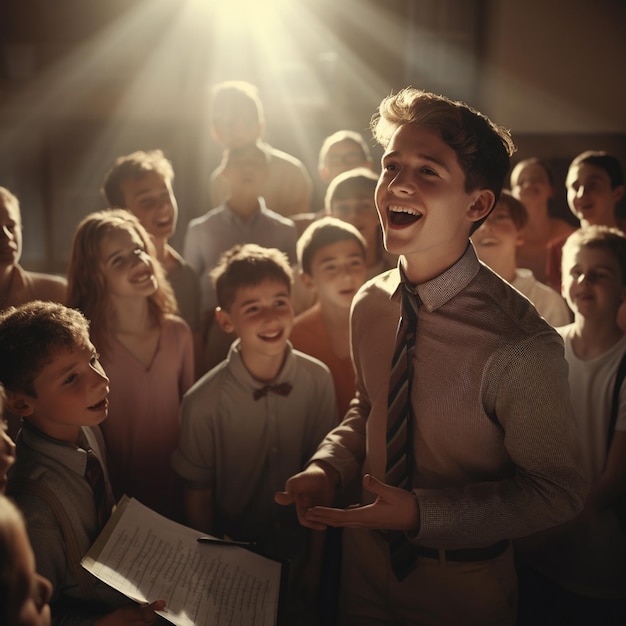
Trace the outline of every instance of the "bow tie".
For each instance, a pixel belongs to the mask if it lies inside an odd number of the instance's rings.
[[[275,385],[267,385],[261,388],[254,390],[253,395],[255,401],[261,398],[266,396],[268,392],[275,393],[279,395],[286,396],[292,391],[292,385],[288,382]]]

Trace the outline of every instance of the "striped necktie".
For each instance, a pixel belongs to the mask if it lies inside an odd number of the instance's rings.
[[[98,527],[100,531],[103,528],[110,515],[110,511],[107,504],[107,498],[104,473],[101,463],[95,453],[92,449],[87,449],[87,460],[85,473],[85,477],[93,492],[94,501],[98,520]]]
[[[406,489],[410,488],[410,475],[413,458],[412,437],[412,414],[410,388],[413,369],[412,365],[418,317],[417,311],[419,296],[411,291],[409,286],[402,282],[402,307],[391,365],[388,406],[386,443],[387,447],[387,458],[385,480],[390,485]],[[402,580],[416,567],[416,550],[401,531],[390,531],[386,533],[389,545],[391,565],[398,580]]]

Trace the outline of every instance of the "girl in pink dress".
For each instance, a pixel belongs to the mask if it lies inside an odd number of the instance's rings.
[[[191,331],[185,322],[175,315],[176,302],[148,235],[137,219],[127,211],[115,209],[90,214],[80,223],[74,236],[68,275],[68,305],[81,310],[90,321],[92,340],[101,353],[101,361],[110,380],[109,415],[102,428],[106,441],[111,479],[116,497],[124,494],[134,497],[151,508],[177,521],[182,521],[182,490],[170,464],[170,457],[177,445],[179,428],[179,406],[183,395],[193,382],[193,348]]]

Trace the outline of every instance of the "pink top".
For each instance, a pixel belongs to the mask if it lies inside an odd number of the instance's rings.
[[[101,427],[106,441],[111,482],[117,499],[123,494],[134,497],[160,513],[178,521],[182,521],[182,489],[170,463],[171,454],[177,447],[179,431],[179,406],[184,394],[193,382],[193,351],[191,330],[181,318],[170,316],[164,322],[158,347],[150,367],[146,369],[115,337],[111,337],[108,348],[101,361],[110,380],[109,415]]]

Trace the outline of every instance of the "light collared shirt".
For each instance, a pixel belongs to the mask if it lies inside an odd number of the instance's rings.
[[[103,438],[98,427],[81,427],[80,445],[76,446],[51,438],[25,421],[16,441],[16,463],[10,468],[7,489],[24,515],[26,526],[37,564],[37,571],[51,581],[53,590],[51,606],[54,624],[90,626],[98,618],[120,607],[132,604],[129,600],[105,584],[93,578],[93,595],[87,598],[72,574],[68,561],[68,552],[62,529],[53,511],[41,497],[26,490],[12,491],[18,479],[30,479],[44,486],[55,495],[71,523],[80,554],[84,556],[100,532],[93,492],[85,476],[88,449],[92,449],[103,467],[108,502],[112,506],[113,502],[106,466]]]
[[[265,384],[255,379],[245,367],[238,340],[233,343],[227,359],[204,376],[185,395],[181,410],[181,432],[179,445],[172,459],[173,468],[186,482],[197,488],[212,488],[218,529],[234,538],[274,543],[281,533],[303,535],[292,507],[283,507],[274,502],[274,492],[282,490],[287,479],[302,469],[321,441],[338,421],[333,381],[327,367],[319,361],[288,346],[283,367],[272,385],[291,383],[292,391],[285,396],[270,391],[260,399],[254,399],[254,392]]]
[[[268,144],[263,144],[269,155],[268,170],[268,175],[263,194],[269,208],[273,211],[287,217],[296,214],[304,213],[310,210],[313,187],[310,175],[301,161],[294,156],[274,148]],[[211,207],[217,207],[227,200],[229,193],[228,182],[222,174],[224,165],[220,165],[210,176],[210,197]]]
[[[487,546],[504,539],[524,536],[570,519],[581,509],[588,482],[581,471],[561,337],[539,316],[527,299],[478,261],[471,243],[462,257],[444,273],[416,287],[422,303],[419,309],[411,394],[414,461],[412,483],[420,508],[420,529],[414,540],[421,545],[443,549]],[[311,460],[324,460],[336,469],[345,485],[356,472],[368,472],[385,481],[387,409],[391,360],[400,311],[400,274],[396,268],[366,283],[354,299],[352,314],[352,346],[357,376],[357,395],[343,423],[330,433]]]
[[[263,198],[259,198],[259,211],[247,220],[242,220],[226,203],[191,221],[188,225],[184,243],[183,255],[186,261],[197,273],[200,279],[202,311],[213,311],[217,304],[209,273],[217,264],[222,254],[237,244],[254,243],[264,247],[277,248],[287,255],[292,266],[296,261],[296,249],[297,233],[294,222],[268,209]]]

